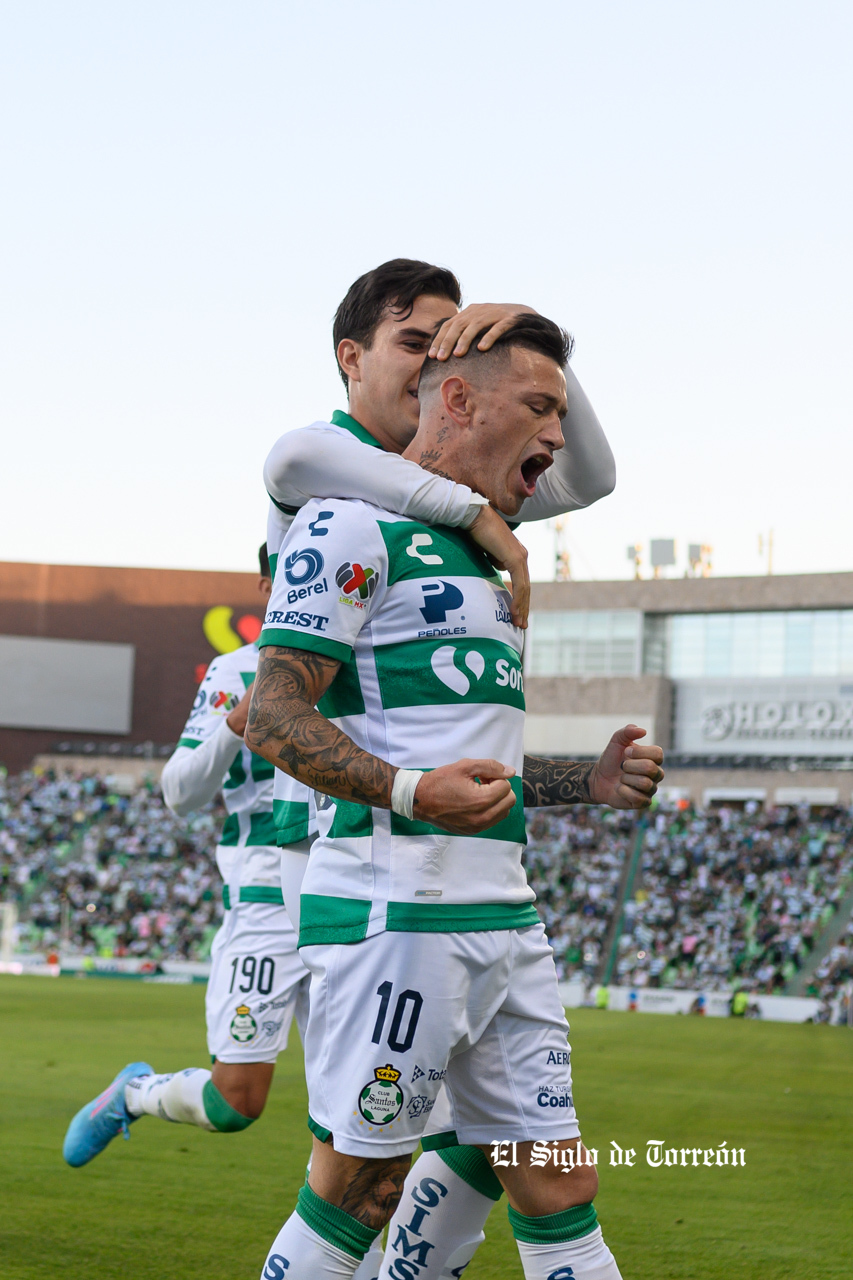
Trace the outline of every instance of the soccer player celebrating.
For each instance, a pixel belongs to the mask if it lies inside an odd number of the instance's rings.
[[[397,1206],[406,1170],[444,1081],[459,1141],[485,1150],[496,1140],[517,1143],[518,1164],[498,1169],[527,1279],[616,1280],[619,1274],[592,1208],[598,1176],[584,1161],[572,1096],[565,1023],[552,956],[521,863],[523,804],[608,803],[618,808],[644,808],[662,776],[660,748],[635,745],[643,730],[628,725],[591,766],[523,758],[522,638],[491,565],[468,538],[361,502],[311,501],[296,519],[281,554],[289,561],[314,547],[321,528],[330,586],[307,626],[288,600],[288,583],[277,575],[260,643],[262,651],[245,737],[253,750],[331,800],[318,813],[319,836],[313,846],[301,894],[302,957],[313,974],[305,1049],[314,1152],[309,1178],[264,1267],[264,1280],[349,1276]],[[532,497],[564,438],[567,336],[547,319],[519,316],[487,353],[474,349],[444,367],[429,361],[419,391],[422,416],[405,457],[484,494],[511,518]],[[426,1260],[433,1247],[428,1211],[439,1197],[422,1182],[422,1202],[402,1231],[406,1254]],[[571,1172],[529,1165],[531,1143],[556,1142],[578,1160]],[[387,1273],[396,1280],[414,1276],[413,1259],[398,1258]],[[559,1100],[545,1110],[536,1103],[543,1092]]]
[[[418,425],[418,379],[427,353],[441,362],[466,353],[474,340],[479,351],[487,351],[529,307],[477,303],[460,312],[461,290],[452,272],[418,261],[396,258],[356,279],[337,310],[333,336],[338,367],[348,392],[348,412],[283,435],[271,451],[263,473],[271,500],[267,536],[274,574],[278,552],[297,512],[313,496],[359,497],[415,520],[464,528],[512,578],[513,596],[507,607],[515,623],[525,626],[529,595],[525,548],[512,536],[503,520],[470,486],[421,468],[414,459],[402,456]],[[440,1180],[444,1191],[431,1216],[438,1242],[428,1260],[428,1275],[450,1274],[469,1261],[483,1237],[482,1226],[502,1188],[485,1157],[474,1148],[448,1145],[452,1125],[441,1097],[424,1140],[425,1151],[409,1177],[414,1189],[425,1176]],[[565,446],[514,518],[533,521],[584,507],[611,492],[616,479],[613,456],[597,418],[574,375],[566,368]],[[275,816],[283,859],[283,887],[288,913],[299,928],[299,866],[305,867],[304,849],[317,832],[312,791],[279,769],[275,779]],[[312,527],[312,553],[305,559],[293,552],[283,570],[288,580],[287,604],[305,610],[308,599],[321,602],[330,580],[318,567],[329,513],[321,510]]]
[[[221,790],[228,814],[217,849],[217,861],[224,883],[225,920],[213,941],[211,971],[206,993],[207,1041],[213,1061],[212,1071],[195,1067],[163,1076],[144,1063],[129,1064],[105,1092],[77,1113],[68,1130],[62,1152],[71,1166],[85,1165],[142,1114],[147,1114],[217,1132],[235,1132],[247,1128],[263,1111],[279,1052],[285,1048],[293,1015],[302,1029],[307,1013],[308,974],[298,955],[295,932],[283,905],[280,858],[272,817],[273,766],[247,749],[243,740],[251,688],[258,662],[258,645],[250,644],[219,656],[209,666],[176,749],[163,771],[161,785],[167,805],[181,816],[205,805]],[[259,592],[266,603],[272,586],[266,544],[261,546]]]

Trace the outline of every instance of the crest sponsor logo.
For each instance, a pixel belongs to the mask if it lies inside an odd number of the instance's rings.
[[[268,627],[281,625],[285,626],[312,629],[318,632],[323,632],[329,620],[328,616],[293,610],[288,611],[276,610],[271,610],[266,615],[264,625]]]

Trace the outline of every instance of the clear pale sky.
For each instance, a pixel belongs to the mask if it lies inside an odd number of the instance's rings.
[[[568,522],[575,577],[628,577],[627,544],[675,536],[681,573],[687,542],[712,543],[715,573],[762,573],[756,537],[774,527],[776,572],[853,570],[851,501],[853,296],[851,139],[853,5],[721,0],[717,3],[465,0],[430,3],[147,0],[143,3],[7,0],[0,10],[0,407],[3,447],[0,559],[207,568],[251,568],[266,525],[261,463],[276,436],[344,406],[329,339],[334,308],[355,276],[393,255],[414,256],[452,266],[471,300],[525,301],[573,330],[578,344],[573,365],[612,441],[620,477],[614,495]],[[536,577],[550,577],[552,536],[544,527],[528,535]]]

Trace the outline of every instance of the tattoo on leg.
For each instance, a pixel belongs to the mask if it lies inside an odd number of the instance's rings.
[[[400,1200],[406,1176],[411,1163],[411,1156],[402,1156],[378,1162],[371,1160],[360,1166],[350,1179],[340,1203],[342,1209],[364,1225],[371,1229],[381,1230],[391,1218]]]
[[[595,763],[577,763],[524,756],[522,787],[523,804],[527,807],[538,807],[584,803],[591,803],[589,780]]]

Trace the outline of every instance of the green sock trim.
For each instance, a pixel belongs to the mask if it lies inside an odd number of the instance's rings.
[[[424,1151],[438,1150],[459,1145],[456,1131],[452,1130],[441,1133],[433,1134],[424,1134],[421,1140],[421,1146]]]
[[[337,1248],[361,1261],[380,1232],[365,1226],[343,1210],[320,1198],[306,1182],[300,1190],[297,1201],[296,1212],[315,1233]]]
[[[509,1207],[508,1215],[513,1234],[517,1241],[533,1244],[563,1243],[580,1238],[594,1231],[598,1224],[597,1217],[593,1202],[573,1207],[559,1213],[537,1217],[529,1217]]]
[[[208,1080],[203,1086],[202,1100],[205,1112],[210,1123],[220,1132],[235,1132],[243,1130],[253,1123],[254,1119],[245,1116],[234,1109],[224,1098],[212,1081]]]
[[[487,1156],[475,1146],[449,1146],[437,1150],[440,1159],[458,1176],[479,1193],[494,1201],[499,1200],[503,1193],[503,1188],[492,1167]]]

